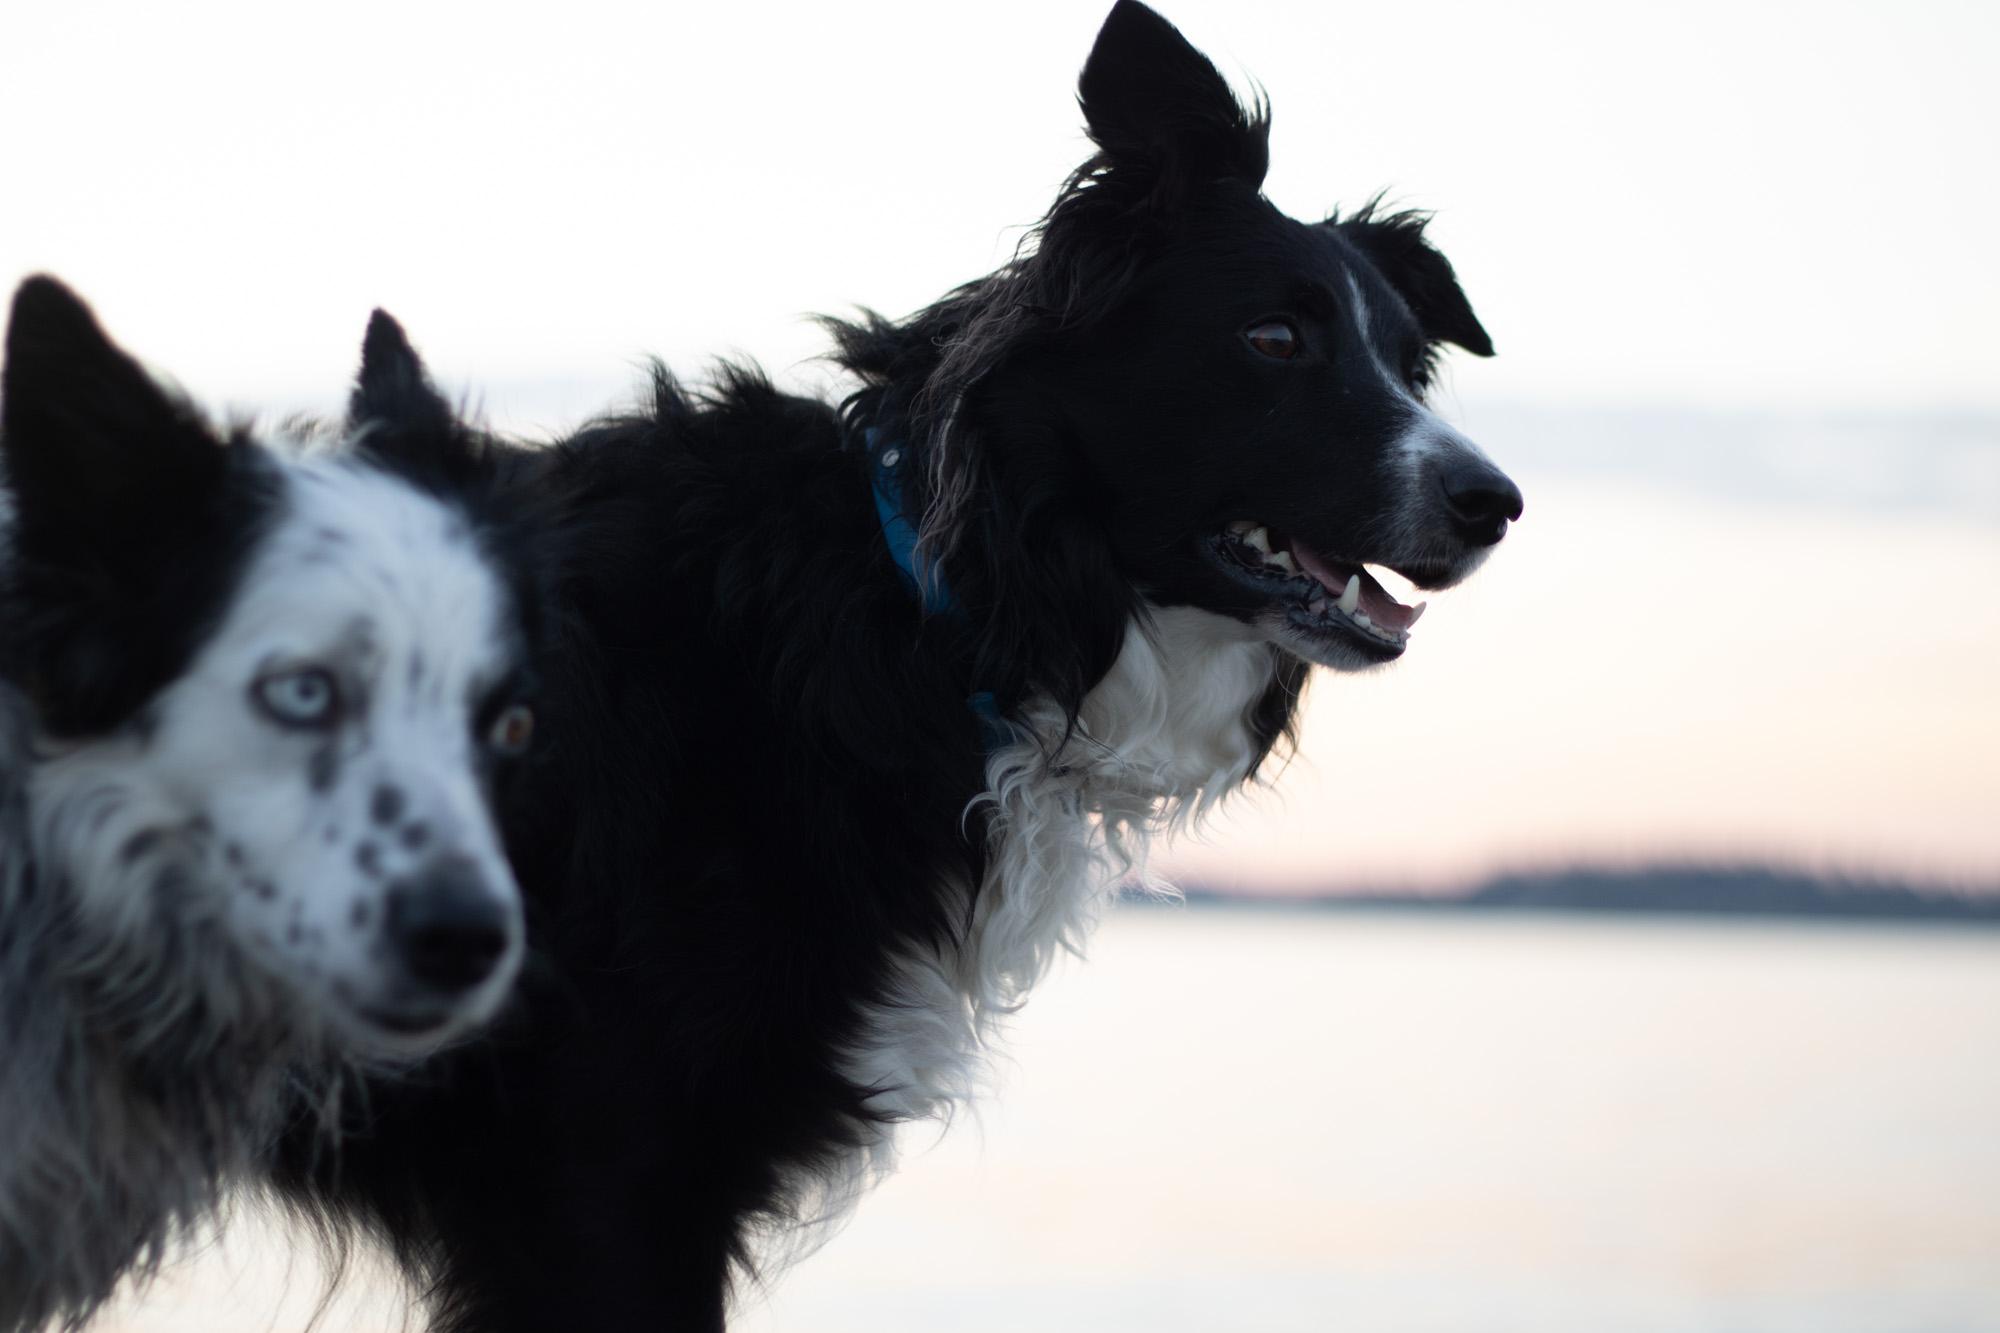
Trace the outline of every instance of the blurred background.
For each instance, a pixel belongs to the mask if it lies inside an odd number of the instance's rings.
[[[1274,105],[1272,200],[1303,218],[1373,195],[1427,209],[1501,355],[1451,360],[1440,406],[1523,484],[1526,516],[1477,580],[1435,600],[1405,661],[1375,676],[1316,680],[1298,755],[1273,784],[1157,858],[1188,906],[1129,905],[1024,1012],[978,1116],[909,1138],[910,1161],[826,1248],[745,1306],[747,1330],[2000,1330],[2000,499],[2000,173],[1994,165],[2000,14],[1990,3],[1256,5],[1166,0],[1163,11],[1243,89],[1262,85]],[[0,11],[0,281],[51,270],[93,301],[113,335],[218,412],[333,411],[373,305],[401,318],[441,379],[503,429],[544,436],[630,397],[649,353],[692,375],[717,354],[752,355],[789,383],[838,394],[808,314],[865,304],[900,315],[1003,260],[1086,150],[1072,89],[1104,4],[745,6],[112,5],[74,2]],[[305,1327],[320,1291],[309,1256],[255,1211],[99,1324],[100,1333]],[[408,1318],[393,1281],[352,1280],[319,1326],[372,1331]]]

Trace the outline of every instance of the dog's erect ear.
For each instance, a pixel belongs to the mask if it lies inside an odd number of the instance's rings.
[[[1158,173],[1158,186],[1173,190],[1221,179],[1236,179],[1258,189],[1268,169],[1268,119],[1241,106],[1216,68],[1165,19],[1137,0],[1119,0],[1103,25],[1081,75],[1079,97],[1089,131],[1112,168]]]
[[[26,280],[15,293],[7,334],[4,373],[0,373],[0,430],[24,544],[35,545],[47,539],[38,557],[91,549],[95,560],[116,559],[120,552],[142,550],[170,513],[198,510],[228,469],[225,446],[187,403],[167,393],[130,357],[110,342],[86,305],[57,280],[40,275]]]
[[[350,426],[370,425],[388,436],[393,446],[451,435],[456,421],[454,411],[434,387],[423,364],[398,321],[379,308],[372,313],[364,338],[360,371],[349,404]]]
[[[220,439],[187,402],[164,390],[106,337],[84,303],[53,279],[38,276],[17,290],[7,333],[0,429],[15,503],[6,647],[39,711],[40,722],[59,735],[114,727],[185,666],[194,642],[219,613],[240,558],[273,506],[278,488],[264,455],[237,438]]]
[[[1413,211],[1376,216],[1371,205],[1362,209],[1353,219],[1329,223],[1363,253],[1406,301],[1429,339],[1453,343],[1479,356],[1493,356],[1493,343],[1474,313],[1447,258],[1424,238],[1427,216]]]

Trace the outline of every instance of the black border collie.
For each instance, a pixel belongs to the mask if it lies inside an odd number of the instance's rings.
[[[539,954],[516,1018],[421,1081],[380,1090],[336,1161],[294,1161],[286,1184],[311,1209],[376,1228],[414,1272],[441,1330],[720,1329],[732,1284],[840,1212],[891,1159],[895,1125],[948,1110],[971,1091],[985,1043],[1061,949],[1080,948],[1109,888],[1141,862],[1148,837],[1246,784],[1289,731],[1310,666],[1359,671],[1402,656],[1417,616],[1370,572],[1386,566],[1426,590],[1457,584],[1492,550],[1522,507],[1516,487],[1423,402],[1442,345],[1489,355],[1492,346],[1419,216],[1373,210],[1305,223],[1263,198],[1268,125],[1166,21],[1130,0],[1112,10],[1080,79],[1094,155],[1076,171],[1015,262],[906,319],[832,323],[839,360],[862,384],[841,409],[781,392],[746,368],[693,392],[659,372],[646,409],[587,428],[523,466],[565,515],[561,637],[543,670],[551,738],[532,815],[509,829]]]
[[[526,676],[542,593],[528,515],[487,487],[450,485],[445,460],[458,456],[449,415],[364,411],[363,446],[309,457],[279,453],[240,429],[220,434],[113,345],[81,302],[55,281],[37,277],[19,288],[8,328],[0,427],[9,490],[0,672],[0,1331],[83,1320],[123,1276],[149,1273],[230,1182],[256,1170],[288,1122],[330,1129],[351,1070],[402,1070],[489,1020],[510,993],[525,946],[520,897],[496,827],[494,804],[533,732]],[[400,336],[378,318],[373,349]]]

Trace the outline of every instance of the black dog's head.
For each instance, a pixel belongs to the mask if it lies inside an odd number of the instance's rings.
[[[1311,223],[1287,217],[1262,196],[1269,123],[1263,107],[1242,107],[1215,68],[1166,21],[1134,0],[1121,0],[1106,21],[1081,77],[1080,97],[1097,154],[1076,173],[1020,260],[906,325],[939,351],[914,410],[930,413],[932,531],[948,549],[980,521],[981,493],[1011,495],[1017,512],[987,516],[1036,542],[1041,557],[1105,583],[1100,597],[1203,608],[1234,620],[1308,661],[1353,670],[1400,657],[1419,608],[1401,606],[1365,568],[1392,568],[1422,588],[1445,588],[1470,574],[1522,510],[1516,486],[1423,403],[1438,352],[1448,342],[1484,357],[1493,349],[1444,256],[1426,242],[1422,216],[1374,209]]]

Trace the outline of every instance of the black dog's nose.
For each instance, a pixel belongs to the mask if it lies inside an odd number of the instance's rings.
[[[418,877],[391,886],[385,922],[391,943],[401,952],[405,966],[415,978],[444,991],[468,991],[491,975],[510,942],[506,909],[471,863],[453,856],[433,865]]]
[[[1517,486],[1506,476],[1484,460],[1468,454],[1449,461],[1438,475],[1446,504],[1461,537],[1470,544],[1482,546],[1493,545],[1503,538],[1510,520],[1518,519],[1523,509],[1523,497]]]

